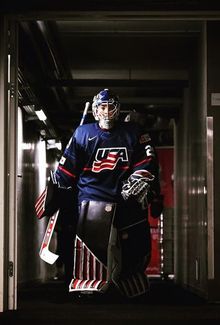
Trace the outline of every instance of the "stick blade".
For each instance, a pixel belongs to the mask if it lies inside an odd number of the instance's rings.
[[[51,265],[55,263],[59,256],[59,255],[56,254],[50,251],[49,250],[47,247],[44,247],[40,252],[39,254],[41,259],[45,261],[46,263],[51,264]]]

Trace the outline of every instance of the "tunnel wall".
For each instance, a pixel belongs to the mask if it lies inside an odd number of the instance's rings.
[[[32,121],[25,120],[23,112],[19,108],[18,121],[18,194],[17,192],[18,200],[18,286],[38,281],[43,281],[54,276],[55,271],[55,267],[47,264],[39,258],[39,252],[41,244],[45,231],[47,225],[48,219],[44,218],[40,220],[37,219],[34,208],[35,201],[45,188],[49,169],[47,161],[46,148],[46,144],[41,137],[35,123]]]
[[[220,300],[219,286],[220,288],[220,217],[219,219],[220,209],[219,191],[220,185],[220,146],[220,104],[219,100],[220,90],[220,36],[220,21],[209,21],[207,24],[207,97],[208,116],[213,118],[213,175],[208,175],[208,177],[213,177],[213,214],[214,230],[213,234],[214,236],[213,241],[214,259],[213,263],[214,271],[213,278],[209,279],[208,284],[208,294],[211,300]],[[215,100],[213,97],[214,94]]]
[[[205,101],[206,97],[206,90],[203,88],[206,83],[205,39],[205,29],[195,41],[189,68],[189,88],[184,90],[183,99],[184,104],[181,109],[179,117],[176,124],[175,143],[176,152],[175,161],[175,189],[176,197],[175,204],[176,208],[175,213],[175,274],[177,282],[202,296],[207,296],[207,217],[206,194],[206,105]]]

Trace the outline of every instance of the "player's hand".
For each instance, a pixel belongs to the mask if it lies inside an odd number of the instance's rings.
[[[147,195],[150,190],[150,187],[149,182],[153,181],[155,177],[149,172],[145,170],[139,170],[141,171],[137,171],[130,175],[128,179],[123,183],[121,194],[125,201],[131,197],[133,197],[143,206],[141,207],[146,208],[148,203],[147,202]]]

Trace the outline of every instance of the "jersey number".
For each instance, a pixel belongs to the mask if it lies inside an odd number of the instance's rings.
[[[153,148],[149,145],[148,144],[145,148],[147,157],[154,156],[155,155],[154,152]]]

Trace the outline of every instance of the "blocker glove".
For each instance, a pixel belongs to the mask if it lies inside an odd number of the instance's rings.
[[[72,188],[66,188],[60,187],[55,174],[53,171],[50,171],[50,176],[48,184],[45,189],[41,194],[36,201],[35,206],[35,210],[37,218],[40,219],[46,216],[50,217],[58,210],[62,207],[64,207],[67,201],[71,202],[70,201],[71,197],[73,197],[74,193]]]

